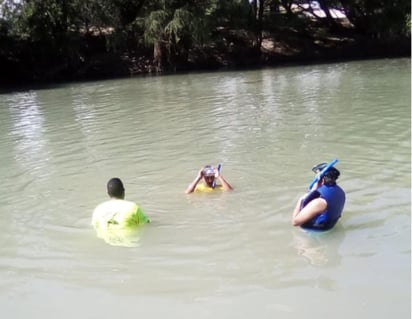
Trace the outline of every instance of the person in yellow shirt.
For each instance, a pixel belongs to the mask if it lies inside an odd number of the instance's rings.
[[[111,199],[100,204],[94,209],[92,217],[92,225],[97,230],[125,229],[131,227],[148,223],[150,221],[136,203],[125,200],[125,190],[122,181],[118,178],[111,178],[107,184],[107,192],[110,198]]]
[[[220,165],[216,169],[210,165],[206,165],[200,169],[196,177],[193,181],[187,188],[185,192],[187,194],[194,192],[211,192],[215,190],[220,190],[229,191],[233,190],[232,186],[228,183],[222,175],[220,171]],[[216,180],[221,184],[217,185]],[[202,180],[201,184],[199,182]]]

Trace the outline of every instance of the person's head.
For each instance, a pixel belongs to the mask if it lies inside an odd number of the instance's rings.
[[[336,181],[340,175],[340,174],[339,170],[333,167],[331,167],[324,175],[323,179],[325,184],[336,184]]]
[[[206,185],[210,187],[212,187],[215,177],[215,170],[211,167],[213,166],[208,165],[206,166],[205,166],[202,172],[203,179]]]
[[[325,173],[322,180],[324,184],[328,184],[331,185],[336,184],[336,181],[340,175],[340,174],[339,170],[334,167],[330,167]],[[327,163],[321,163],[312,167],[312,171],[317,174],[318,173],[324,169],[327,165]]]
[[[108,181],[107,186],[107,192],[110,197],[113,198],[123,199],[125,194],[125,190],[122,181],[118,178],[112,178]]]

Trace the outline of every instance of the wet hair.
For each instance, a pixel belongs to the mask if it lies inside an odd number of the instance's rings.
[[[336,181],[340,175],[340,171],[333,167],[332,167],[324,174],[324,178],[325,184],[336,184]]]
[[[124,192],[125,190],[122,181],[118,178],[112,178],[108,181],[107,186],[107,190],[108,194],[110,197],[121,198],[124,196]]]
[[[340,174],[339,170],[334,167],[329,168],[323,177],[324,179],[325,184],[336,184],[336,181],[340,175]],[[312,167],[312,171],[315,173],[318,173],[324,169],[327,165],[326,161],[322,163],[320,163]]]

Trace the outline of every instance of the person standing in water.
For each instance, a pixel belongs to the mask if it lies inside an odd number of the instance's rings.
[[[233,190],[232,186],[227,182],[220,172],[219,168],[215,168],[210,165],[206,165],[200,169],[196,177],[193,181],[187,188],[185,192],[187,194],[194,192],[211,192],[215,190],[220,190],[229,191]],[[218,186],[216,183],[216,179],[220,183]],[[198,182],[203,181],[200,183]]]
[[[107,192],[110,198],[111,199],[98,205],[94,210],[92,217],[92,224],[95,229],[124,229],[130,227],[144,224],[150,222],[150,221],[145,215],[137,204],[133,202],[125,200],[125,190],[122,181],[118,178],[111,178],[107,184]]]
[[[342,188],[337,185],[336,181],[340,175],[340,171],[333,167],[330,167],[308,193],[301,197],[298,201],[292,215],[292,226],[299,226],[306,229],[325,231],[333,228],[340,217],[345,203],[345,193]],[[318,174],[327,166],[327,163],[320,163],[312,168],[312,171]]]

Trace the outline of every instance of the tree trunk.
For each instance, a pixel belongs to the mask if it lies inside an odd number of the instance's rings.
[[[260,49],[262,41],[263,23],[263,14],[264,10],[265,0],[259,0],[258,14],[257,17],[257,47]]]
[[[161,41],[156,41],[154,45],[153,58],[153,59],[155,70],[158,74],[159,73],[163,72],[163,61],[162,46]]]
[[[318,0],[320,7],[324,12],[326,16],[326,21],[328,26],[332,26],[335,25],[335,21],[333,17],[331,16],[330,9],[327,3],[327,1],[323,0]]]

